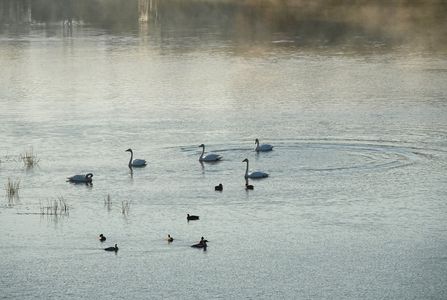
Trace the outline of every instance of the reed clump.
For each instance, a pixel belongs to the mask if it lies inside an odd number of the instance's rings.
[[[58,196],[57,199],[47,200],[47,201],[46,205],[42,203],[40,203],[40,213],[41,215],[62,216],[68,216],[69,214],[69,207],[66,201],[63,196]]]
[[[24,164],[26,168],[32,168],[37,165],[40,159],[34,153],[32,148],[28,150],[21,154],[20,155],[20,159]]]
[[[10,178],[8,178],[8,181],[6,185],[5,184],[6,195],[9,200],[17,199],[19,196],[20,183],[20,179],[13,180]]]

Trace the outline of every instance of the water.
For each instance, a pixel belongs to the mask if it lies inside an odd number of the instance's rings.
[[[36,26],[24,31],[3,30],[0,36],[0,161],[0,181],[4,186],[9,178],[20,179],[19,199],[4,199],[0,207],[1,296],[8,298],[203,298],[447,299],[447,230],[446,177],[447,156],[447,60],[444,54],[398,47],[302,47],[281,38],[242,43],[222,36],[211,27],[201,31],[163,30],[144,26],[134,32],[120,33],[78,25],[68,37],[59,26]],[[61,196],[69,203],[69,216],[41,216],[40,206]],[[269,172],[269,178],[252,182],[254,191],[244,190],[245,157],[250,160],[250,168]],[[222,163],[199,165],[200,143],[206,144],[206,150],[224,156]],[[70,175],[93,172],[93,186],[68,184],[65,180]],[[17,157],[31,148],[40,160],[36,167],[27,169]],[[129,146],[137,158],[147,159],[148,167],[128,172]],[[255,154],[254,139],[275,145],[272,152]],[[188,247],[203,236],[210,240],[207,252]],[[120,249],[116,255],[101,250],[116,243]],[[186,213],[201,215],[199,221],[186,223]],[[130,201],[129,214],[121,214],[122,201]],[[96,238],[101,232],[108,238],[102,245]],[[176,240],[170,245],[164,239],[169,232]],[[223,183],[223,193],[213,191],[216,184]],[[112,200],[110,209],[103,203],[109,194]]]

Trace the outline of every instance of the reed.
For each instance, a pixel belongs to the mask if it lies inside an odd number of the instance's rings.
[[[106,198],[104,200],[104,205],[110,213],[112,206],[112,202],[110,194],[108,194]]]
[[[20,155],[20,159],[24,164],[26,168],[32,168],[37,165],[40,159],[33,153],[33,149],[31,147],[30,149],[21,154]]]
[[[122,204],[121,206],[121,210],[122,214],[127,216],[129,213],[131,202],[132,201],[123,200],[121,204]]]
[[[6,195],[9,200],[20,197],[19,196],[20,183],[20,179],[13,180],[10,178],[8,178],[8,181],[6,185],[5,184]]]
[[[40,213],[41,215],[62,216],[68,216],[69,214],[69,207],[66,201],[62,196],[58,196],[57,199],[47,200],[46,204],[40,203]]]

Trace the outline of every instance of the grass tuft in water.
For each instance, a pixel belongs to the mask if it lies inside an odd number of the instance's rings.
[[[30,149],[21,154],[20,155],[20,159],[24,164],[26,168],[32,168],[37,165],[40,159],[33,153],[33,149],[31,147]]]
[[[10,178],[8,178],[8,181],[6,185],[5,184],[6,195],[8,199],[10,204],[13,204],[14,200],[19,198],[20,180],[20,179],[13,180]]]
[[[42,215],[61,216],[68,216],[69,214],[69,207],[66,201],[62,196],[58,196],[57,199],[49,200],[48,199],[46,205],[44,205],[41,201],[40,206],[40,212]]]
[[[121,211],[123,215],[127,216],[129,213],[131,202],[132,201],[123,200],[122,202]]]

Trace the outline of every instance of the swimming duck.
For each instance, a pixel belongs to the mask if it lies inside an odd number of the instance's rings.
[[[117,252],[118,250],[117,244],[116,243],[114,247],[110,247],[103,249],[106,251],[112,251]]]
[[[106,237],[102,234],[99,235],[99,240],[102,242],[106,241]]]
[[[246,190],[253,190],[254,188],[254,186],[249,184],[248,178],[245,179],[246,183],[245,184]]]
[[[191,247],[196,248],[203,248],[205,251],[207,247],[207,242],[208,242],[202,235],[200,242],[191,246]]]
[[[215,186],[215,191],[223,191],[223,185],[220,183],[219,185]]]
[[[170,236],[170,234],[167,235],[167,240],[169,243],[173,242],[174,238]]]
[[[199,216],[187,214],[187,218],[188,222],[190,220],[199,220]]]

